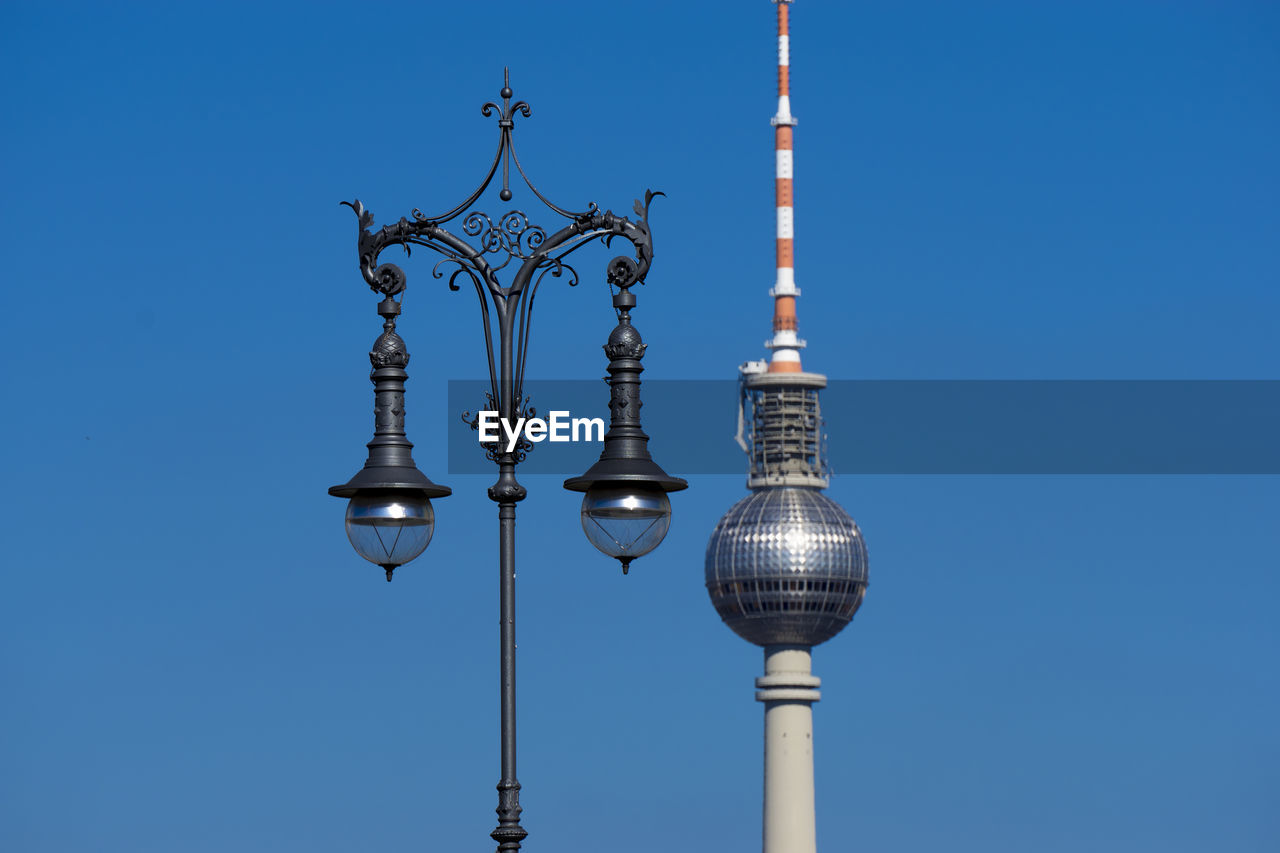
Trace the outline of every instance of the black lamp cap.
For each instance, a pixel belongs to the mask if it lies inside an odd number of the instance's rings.
[[[686,480],[668,475],[660,466],[649,458],[615,458],[607,459],[601,458],[582,475],[564,480],[563,487],[569,491],[584,492],[594,485],[601,483],[634,484],[649,485],[660,489],[664,492],[673,492],[686,489],[688,485]]]
[[[350,498],[362,493],[395,491],[416,492],[428,498],[436,498],[451,495],[451,488],[433,482],[415,467],[397,466],[365,466],[345,484],[331,487],[328,491],[331,496]]]

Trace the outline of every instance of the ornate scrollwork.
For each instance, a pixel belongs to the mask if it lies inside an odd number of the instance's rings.
[[[358,248],[361,271],[371,289],[387,296],[397,295],[405,289],[407,280],[403,270],[393,263],[378,264],[378,256],[382,248],[381,241],[370,232],[374,222],[373,214],[365,208],[358,198],[353,201],[340,203],[352,208],[358,218]],[[390,229],[385,227],[377,233],[381,235]]]
[[[461,419],[464,423],[468,424],[473,431],[478,431],[479,411],[492,411],[496,410],[496,403],[492,394],[486,391],[486,396],[487,408],[473,413],[470,410],[461,412]]]
[[[503,101],[501,106],[493,102],[487,102],[481,106],[481,114],[487,118],[497,112],[500,131],[499,146],[488,172],[478,188],[461,203],[450,210],[437,216],[427,216],[417,207],[411,213],[418,222],[438,225],[450,221],[460,214],[479,198],[492,181],[500,164],[502,168],[502,182],[499,196],[502,201],[510,201],[513,196],[510,186],[510,166],[514,164],[519,175],[535,196],[550,208],[561,215],[571,218],[578,218],[595,214],[599,210],[594,202],[589,204],[587,210],[579,213],[566,210],[556,205],[538,191],[524,171],[515,152],[512,137],[517,113],[526,118],[530,117],[532,112],[530,105],[523,100],[512,103],[513,92],[509,84],[509,70],[504,69],[504,84],[499,94]]]
[[[540,271],[534,283],[534,291],[545,275],[549,274],[554,278],[562,278],[567,271],[568,275],[566,282],[570,287],[576,287],[579,283],[578,273],[574,267],[562,261],[558,258],[546,257],[540,267]]]
[[[618,236],[631,244],[632,253],[615,256],[605,265],[605,278],[612,287],[624,290],[644,281],[653,260],[653,244],[648,222],[650,202],[661,193],[648,191],[633,203],[634,219],[599,210],[593,202],[581,213],[558,207],[539,192],[526,175],[511,143],[516,116],[530,117],[531,109],[525,101],[513,101],[508,78],[504,78],[501,105],[490,101],[481,108],[483,116],[497,115],[500,134],[498,149],[480,187],[457,206],[435,217],[413,208],[412,216],[374,230],[374,217],[357,199],[346,203],[357,214],[359,267],[370,288],[391,298],[405,291],[406,275],[397,264],[380,262],[380,255],[390,246],[400,246],[408,255],[414,247],[423,247],[438,255],[431,276],[445,279],[445,265],[454,267],[446,278],[451,291],[462,290],[462,276],[471,282],[480,301],[491,388],[489,405],[510,419],[534,415],[522,391],[534,299],[541,282],[549,275],[573,286],[579,282],[578,272],[565,259],[587,244],[599,241],[609,247]],[[532,222],[523,210],[511,209],[495,219],[472,206],[501,172],[501,200],[510,201],[511,163],[534,196],[569,221],[553,232]],[[524,438],[507,454],[504,442],[487,444],[486,455],[499,464],[523,460],[533,445]],[[395,335],[379,339],[371,355],[376,365],[395,366],[403,343]],[[612,339],[607,349],[611,359],[639,358],[643,353],[643,343]],[[505,286],[497,274],[509,265],[514,271]],[[452,233],[444,226],[460,217],[461,228]],[[476,429],[478,415],[465,414],[467,421]],[[628,312],[623,307],[618,318],[625,320]]]
[[[433,269],[432,274],[434,278],[443,278],[443,272],[440,268],[446,264],[457,264],[458,268],[450,276],[448,282],[449,290],[456,292],[462,288],[456,282],[458,275],[467,274],[476,286],[480,287],[480,282],[475,271],[467,260],[455,255],[450,255],[437,262]]]
[[[502,128],[514,126],[514,113],[519,112],[526,118],[531,116],[531,107],[526,101],[519,101],[510,104],[510,98],[514,95],[509,86],[509,75],[508,73],[507,82],[499,94],[504,100],[504,104],[501,108],[495,102],[487,102],[481,106],[481,114],[487,118],[495,111],[500,111],[499,124]]]
[[[492,273],[501,270],[514,258],[529,260],[546,241],[547,235],[542,227],[530,224],[527,216],[522,211],[513,210],[501,215],[496,226],[488,215],[478,211],[472,211],[463,219],[463,232],[469,236],[478,237],[482,252],[486,254],[505,253],[506,257],[499,262],[489,266]]]

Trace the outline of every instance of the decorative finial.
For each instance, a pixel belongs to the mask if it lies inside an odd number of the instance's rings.
[[[503,151],[502,187],[499,196],[502,201],[511,201],[513,194],[509,187],[509,162],[511,154],[510,132],[514,127],[514,110],[510,101],[513,96],[513,92],[509,84],[509,67],[504,67],[504,84],[499,94],[503,101],[502,111],[499,120],[499,126],[502,130],[504,143]],[[523,114],[527,117],[529,113],[528,105],[521,102],[516,104],[515,109],[523,108]]]

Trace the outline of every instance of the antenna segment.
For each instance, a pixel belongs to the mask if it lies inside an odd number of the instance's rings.
[[[806,344],[797,337],[796,299],[801,291],[795,286],[794,260],[793,129],[798,120],[791,114],[789,92],[789,6],[792,0],[775,0],[777,7],[778,53],[778,109],[771,121],[775,129],[776,185],[776,281],[769,295],[774,296],[773,337],[766,345],[772,352],[768,373],[797,373],[802,371],[800,351]]]

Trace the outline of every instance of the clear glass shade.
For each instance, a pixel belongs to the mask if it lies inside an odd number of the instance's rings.
[[[414,559],[423,552],[431,540],[434,529],[434,511],[429,499],[410,493],[391,493],[383,495],[358,495],[350,500],[346,514],[346,531],[352,546],[362,557],[384,568],[400,566]]]
[[[594,485],[585,493],[581,510],[582,525],[588,539],[599,551],[623,561],[625,566],[631,559],[647,554],[661,543],[670,528],[671,506],[666,494],[658,488],[620,484]]]

